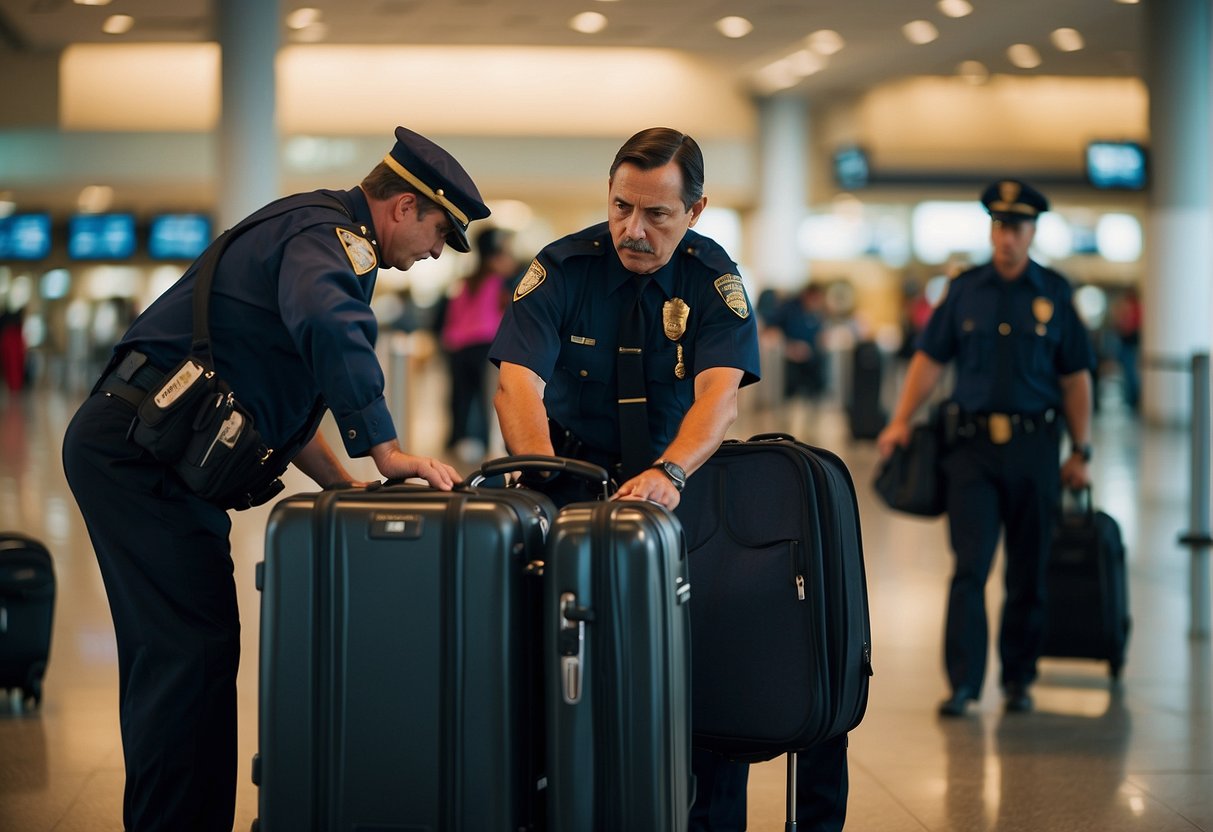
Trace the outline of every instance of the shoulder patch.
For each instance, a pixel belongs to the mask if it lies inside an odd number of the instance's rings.
[[[739,275],[725,274],[715,280],[714,285],[718,293],[729,308],[740,318],[745,319],[749,317],[750,311],[749,304]]]
[[[369,272],[378,265],[377,256],[373,245],[367,239],[341,227],[337,227],[335,230],[356,275],[360,276]]]
[[[546,269],[539,263],[538,259],[534,259],[519,283],[514,292],[513,301],[516,302],[528,294],[544,282],[547,274]]]

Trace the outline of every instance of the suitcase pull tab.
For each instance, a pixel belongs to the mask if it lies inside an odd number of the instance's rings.
[[[558,647],[560,655],[562,693],[565,704],[576,704],[580,701],[582,692],[582,665],[584,653],[585,622],[594,620],[593,610],[576,607],[577,596],[571,592],[565,592],[560,595],[560,617],[558,637]]]

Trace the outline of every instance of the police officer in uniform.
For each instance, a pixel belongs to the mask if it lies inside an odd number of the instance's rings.
[[[760,378],[756,323],[735,264],[718,244],[692,230],[704,208],[702,155],[693,138],[669,128],[652,128],[635,134],[620,148],[609,172],[608,221],[564,237],[543,249],[519,282],[489,356],[501,368],[495,403],[506,447],[514,454],[559,454],[605,466],[620,484],[616,499],[648,499],[674,509],[685,481],[713,454],[736,418],[738,388]],[[699,786],[690,824],[693,830],[737,830],[745,828],[747,766],[696,750],[691,764]],[[801,826],[810,829],[840,828],[846,797],[845,737],[827,753],[824,763],[804,766],[805,820],[815,811],[838,820],[838,827]],[[531,482],[563,503],[583,496],[575,483]],[[809,792],[823,788],[813,778],[825,779],[829,806],[815,806]],[[641,321],[639,336],[629,328]]]
[[[190,352],[193,323],[190,304],[201,258],[134,322],[115,349],[112,362],[67,429],[63,451],[65,471],[89,530],[108,595],[117,638],[120,679],[120,716],[126,772],[123,817],[126,832],[230,832],[233,825],[236,775],[236,679],[239,654],[239,624],[226,510],[193,494],[166,463],[158,462],[127,437],[138,401]],[[383,477],[418,477],[445,491],[460,479],[453,468],[437,460],[410,455],[400,448],[384,397],[384,378],[374,350],[376,323],[370,304],[379,266],[409,269],[417,260],[439,256],[445,245],[466,253],[468,224],[489,214],[472,179],[453,157],[425,137],[400,127],[393,148],[357,188],[288,196],[252,216],[283,211],[236,236],[218,263],[210,296],[210,330],[215,369],[250,413],[266,444],[322,486],[354,480],[316,428],[324,409],[331,411],[350,457],[371,456]]]
[[[1092,348],[1088,334],[1074,309],[1070,284],[1060,275],[1028,258],[1038,215],[1049,208],[1045,196],[1023,181],[1005,178],[990,185],[980,197],[992,220],[993,261],[957,276],[920,337],[894,415],[876,442],[883,457],[910,440],[910,419],[952,361],[956,364],[955,388],[944,415],[949,444],[941,461],[947,482],[947,512],[955,562],[946,617],[945,662],[952,693],[938,707],[942,716],[959,716],[981,694],[988,644],[984,589],[1000,533],[1005,533],[1006,591],[998,642],[1006,711],[1031,711],[1031,688],[1042,641],[1046,568],[1061,485],[1079,489],[1089,483]],[[1068,453],[1059,468],[1059,434],[1063,421],[1070,437]]]

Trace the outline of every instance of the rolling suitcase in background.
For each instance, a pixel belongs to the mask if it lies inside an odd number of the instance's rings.
[[[262,590],[259,753],[254,763],[261,832],[408,830],[525,830],[536,828],[542,811],[541,706],[537,645],[541,641],[542,600],[531,563],[543,558],[544,535],[556,510],[548,498],[523,490],[461,488],[450,493],[409,485],[337,490],[289,497],[275,505],[268,524],[265,560],[258,568],[258,586]]]
[[[547,816],[551,829],[561,832],[619,832],[623,830],[685,831],[693,793],[690,765],[690,664],[687,562],[681,527],[676,517],[661,506],[646,501],[576,502],[561,509],[548,537],[545,571],[545,637],[547,720]],[[606,473],[598,469],[605,486]]]
[[[42,684],[49,656],[56,585],[52,559],[46,547],[38,540],[17,532],[0,532],[0,690],[19,690],[22,703],[31,699],[36,707],[42,699]]]
[[[887,423],[888,416],[881,402],[883,378],[883,357],[879,346],[873,341],[861,341],[856,344],[852,354],[851,381],[847,405],[848,425],[853,439],[875,439]]]
[[[677,511],[685,530],[696,600],[691,604],[694,744],[736,760],[754,762],[813,747],[855,729],[865,714],[872,671],[870,623],[858,511],[853,482],[843,462],[835,454],[799,443],[789,436],[772,434],[726,443],[689,479]],[[789,823],[795,818],[795,754],[789,754]]]
[[[1081,505],[1073,510],[1061,508],[1055,529],[1047,574],[1046,623],[1042,656],[1107,660],[1112,679],[1118,679],[1123,667],[1131,623],[1124,547],[1119,526],[1111,516],[1095,509],[1089,486]]]

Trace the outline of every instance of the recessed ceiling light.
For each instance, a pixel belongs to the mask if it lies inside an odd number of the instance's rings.
[[[596,12],[583,12],[570,19],[569,26],[576,31],[587,34],[594,34],[600,32],[606,28],[608,22],[605,16]]]
[[[973,10],[971,3],[966,0],[939,0],[937,5],[941,12],[947,16],[953,18],[960,18],[969,15]]]
[[[1085,44],[1083,37],[1076,29],[1070,28],[1060,28],[1053,31],[1050,37],[1053,44],[1059,51],[1066,52],[1073,52],[1078,51],[1084,48]]]
[[[727,16],[716,21],[715,28],[724,36],[730,38],[740,38],[746,36],[752,31],[753,27],[752,23],[746,18],[738,16]]]
[[[989,78],[989,70],[982,62],[975,60],[967,60],[960,63],[957,67],[957,73],[960,78],[973,85],[979,85],[986,82]]]
[[[304,29],[312,25],[320,20],[321,14],[320,10],[315,8],[305,7],[293,11],[287,15],[285,22],[288,28],[295,30]]]
[[[102,31],[107,34],[124,34],[130,31],[135,23],[134,18],[128,15],[112,15],[105,20],[102,25]]]
[[[838,53],[845,45],[845,41],[839,33],[833,30],[822,29],[808,35],[805,42],[812,51],[820,55],[828,56]]]
[[[920,45],[930,43],[938,38],[938,30],[935,25],[928,21],[919,19],[910,22],[902,26],[903,35],[913,44]]]
[[[784,58],[767,65],[756,73],[756,83],[761,90],[768,93],[772,93],[795,86],[802,77],[797,75],[788,59]]]
[[[109,5],[113,0],[74,0],[75,4],[86,6],[102,6]]]
[[[1138,4],[1139,0],[1116,0],[1116,2],[1123,4],[1129,5]]]
[[[1033,69],[1041,65],[1042,61],[1040,54],[1036,48],[1028,44],[1015,44],[1008,48],[1007,53],[1009,59],[1014,66],[1023,69]]]

